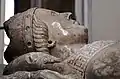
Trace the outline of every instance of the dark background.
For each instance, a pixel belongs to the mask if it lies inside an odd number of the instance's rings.
[[[58,12],[72,12],[73,13],[73,17],[71,18],[75,19],[75,10],[74,12],[75,8],[75,0],[41,0],[41,7],[46,9],[50,9]],[[31,8],[31,3],[32,5],[31,0],[14,0],[15,2],[15,14],[21,12],[22,12],[30,8]],[[36,2],[37,2],[37,0],[33,0]]]

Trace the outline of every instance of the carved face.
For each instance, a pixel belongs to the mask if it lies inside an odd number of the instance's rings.
[[[54,11],[38,8],[33,8],[21,13],[20,13],[11,18],[6,22],[3,24],[5,24],[6,32],[8,36],[10,39],[10,44],[7,49],[5,54],[6,56],[6,53],[10,52],[9,55],[14,58],[14,57],[19,56],[26,53],[34,51],[41,51],[46,50],[49,48],[47,47],[52,48],[56,42],[56,47],[60,45],[61,47],[62,45],[64,46],[66,45],[86,43],[87,39],[87,28],[83,27],[85,26],[80,26],[77,22],[71,19],[70,18],[71,13],[59,13]],[[57,51],[55,48],[54,48],[56,51]],[[12,55],[11,53],[12,51]]]
[[[54,11],[43,9],[37,9],[35,13],[38,17],[37,19],[41,20],[47,24],[49,32],[48,30],[49,38],[49,40],[54,41],[55,41],[59,44],[73,44],[78,43],[76,44],[81,43],[86,43],[88,38],[88,29],[86,27],[79,25],[79,23],[77,21],[73,20],[70,18],[72,13],[67,12],[65,13],[59,13]]]
[[[54,46],[54,47],[50,49],[50,53],[55,56],[58,57],[66,58],[64,57],[66,53],[67,55],[67,52],[71,52],[71,49],[76,50],[80,49],[81,48],[81,44],[85,44],[87,43],[88,35],[88,29],[86,27],[79,25],[79,23],[74,20],[70,19],[71,13],[67,12],[68,13],[59,13],[54,11],[43,9],[37,9],[35,13],[35,15],[38,17],[36,18],[44,22],[45,22],[48,27],[49,41],[50,45],[51,43],[50,47]]]

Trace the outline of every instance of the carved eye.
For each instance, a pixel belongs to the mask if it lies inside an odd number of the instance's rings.
[[[54,16],[58,15],[57,12],[53,11],[51,11],[51,15]]]

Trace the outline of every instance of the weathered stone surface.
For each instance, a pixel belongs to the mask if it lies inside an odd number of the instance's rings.
[[[93,56],[92,58],[89,63],[89,64],[86,69],[86,73],[87,71],[88,75],[86,75],[87,79],[89,78],[92,79],[120,79],[120,42],[117,42],[111,45],[107,45],[109,46],[103,48],[103,49],[99,51],[100,52],[96,54],[94,58]]]
[[[49,69],[51,71],[55,73],[56,72],[60,74],[63,78],[59,78],[62,79],[64,79],[64,77],[65,77],[66,74],[67,78],[66,79],[119,79],[120,77],[119,72],[120,74],[119,66],[120,62],[119,59],[120,61],[119,55],[120,57],[120,42],[110,41],[98,41],[91,44],[86,45],[80,49],[78,50],[73,50],[74,52],[69,57],[62,61],[60,61],[56,63],[50,63],[53,65],[41,64],[44,65],[45,69]],[[11,72],[11,70],[15,70],[11,73],[18,71],[20,71],[16,69],[19,68],[19,65],[16,65],[16,63],[10,63],[7,67],[6,70],[9,72]],[[30,71],[34,71],[34,68],[36,68],[39,66],[33,66],[33,68],[29,65],[23,65],[20,69],[20,70],[27,71],[27,70],[26,66],[29,66],[27,67],[32,69]],[[13,61],[14,62],[17,60],[22,61],[22,62],[19,63],[25,63],[21,60],[19,59],[20,57],[19,58]],[[43,58],[39,58],[42,59],[38,61],[42,62],[41,60],[45,59],[44,58],[44,55],[43,57]],[[46,57],[46,55],[49,56],[51,55],[44,54]],[[11,67],[15,68],[13,69],[9,68]],[[32,66],[32,64],[34,65],[34,63],[31,63]],[[44,53],[40,53],[42,54]],[[32,60],[34,60],[33,58]],[[41,67],[40,65],[39,67]],[[47,74],[49,74],[48,72]],[[43,79],[45,79],[44,77]]]
[[[70,13],[60,13],[49,10],[37,8],[33,8],[21,13],[16,15],[9,20],[4,23],[6,32],[8,36],[11,40],[9,45],[5,53],[5,57],[9,64],[5,67],[4,72],[2,77],[1,75],[1,79],[119,79],[120,77],[120,42],[118,41],[97,41],[90,44],[88,44],[84,45],[87,38],[87,29],[84,27],[77,24],[73,23],[74,20],[69,19]]]
[[[83,26],[78,25],[77,22],[69,18],[71,14],[72,13],[59,13],[54,11],[38,8],[32,8],[22,13],[19,13],[12,17],[7,21],[4,24],[6,32],[11,41],[6,51],[5,52],[5,58],[9,64],[12,60],[20,56],[21,55],[31,52],[43,52],[49,54],[53,54],[54,56],[61,57],[60,55],[61,55],[60,53],[56,52],[58,46],[59,49],[62,45],[62,47],[66,45],[70,46],[70,44],[85,44],[87,41],[87,28],[86,28]],[[54,46],[54,50],[53,48]],[[17,47],[18,46],[20,47]]]
[[[54,70],[58,69],[54,66],[54,64],[59,63],[60,63],[61,60],[60,59],[47,54],[45,54],[42,52],[43,53],[39,52],[30,52],[32,53],[25,54],[17,58],[10,63],[8,64],[10,65],[6,66],[5,70],[4,68],[4,73],[2,74],[7,75],[17,72],[15,71],[35,71],[40,70],[49,69],[49,68]]]
[[[7,75],[0,77],[0,79],[69,79],[67,78],[72,79],[72,77],[66,75],[62,75],[57,72],[52,71],[48,70],[39,70],[37,71],[28,72],[26,71],[19,71],[12,74],[5,76]]]

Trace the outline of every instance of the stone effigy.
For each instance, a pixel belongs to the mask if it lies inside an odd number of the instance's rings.
[[[5,52],[5,58],[9,64],[9,62],[10,62],[17,57],[21,55],[25,54],[29,52],[41,52],[41,51],[45,53],[50,54],[51,53],[56,55],[56,52],[57,48],[63,47],[65,45],[71,44],[71,45],[76,43],[77,44],[81,43],[80,44],[80,45],[85,44],[85,43],[87,40],[87,28],[86,28],[83,26],[78,25],[77,22],[69,18],[71,14],[72,13],[60,13],[53,11],[44,9],[36,8],[32,8],[22,13],[18,13],[18,14],[12,17],[7,21],[4,24],[6,31],[7,34],[10,39],[11,40],[9,45],[6,51]],[[56,47],[56,50],[55,49],[51,49],[52,47]],[[17,47],[18,46],[20,47]],[[53,52],[50,52],[51,51]],[[59,53],[58,54],[59,56]]]
[[[59,13],[54,11],[38,8],[33,8],[21,13],[20,13],[12,17],[7,21],[4,24],[6,33],[10,39],[10,43],[4,54],[7,61],[9,63],[14,62],[12,61],[20,57],[21,55],[22,59],[21,58],[19,59],[25,61],[27,60],[22,57],[24,55],[25,57],[28,56],[28,62],[29,60],[29,56],[32,57],[34,58],[32,59],[39,57],[37,58],[41,61],[41,65],[43,65],[43,69],[45,69],[44,62],[51,63],[51,64],[59,61],[60,63],[60,60],[63,60],[70,56],[71,53],[73,53],[71,48],[81,48],[87,41],[87,28],[83,26],[81,26],[75,21],[71,19],[70,18],[71,13]],[[4,74],[7,74],[7,66],[4,71]],[[49,54],[50,56],[46,56],[46,54]],[[53,56],[53,60],[51,60],[52,58],[50,57]],[[44,54],[45,52],[45,58],[44,56],[43,52]],[[33,54],[35,56],[33,57]],[[17,61],[16,65],[18,63]],[[12,65],[11,67],[13,68]],[[32,68],[35,69],[37,68]],[[43,58],[43,62],[42,60]],[[50,65],[49,67],[51,67]],[[39,70],[38,68],[37,70]],[[31,62],[31,59],[30,60]],[[50,61],[47,61],[48,60]]]
[[[32,53],[30,57],[29,56],[29,54],[24,55],[19,57],[12,62],[7,66],[6,67],[4,71],[5,76],[3,78],[7,79],[8,77],[13,78],[20,79],[22,78],[27,79],[38,79],[36,78],[45,79],[119,79],[120,77],[119,75],[120,71],[119,67],[120,61],[119,63],[120,47],[120,42],[110,41],[99,41],[83,46],[82,48],[77,51],[74,51],[74,53],[64,60],[60,60],[54,57],[47,54],[42,53],[38,53],[42,55],[36,55],[39,57],[35,57]],[[28,58],[29,58],[33,61],[28,60]],[[20,76],[23,74],[24,74],[24,76]],[[34,59],[31,59],[32,58]]]
[[[87,29],[83,26],[76,24],[76,21],[69,19],[70,13],[59,13],[49,10],[38,8],[33,8],[21,13],[20,13],[14,16],[10,19],[4,23],[6,33],[11,40],[9,45],[6,51],[5,52],[5,58],[9,63],[5,68],[3,74],[4,75],[0,77],[0,79],[119,79],[120,77],[120,70],[119,66],[120,62],[120,42],[118,41],[97,41],[90,44],[86,44],[87,38]]]

